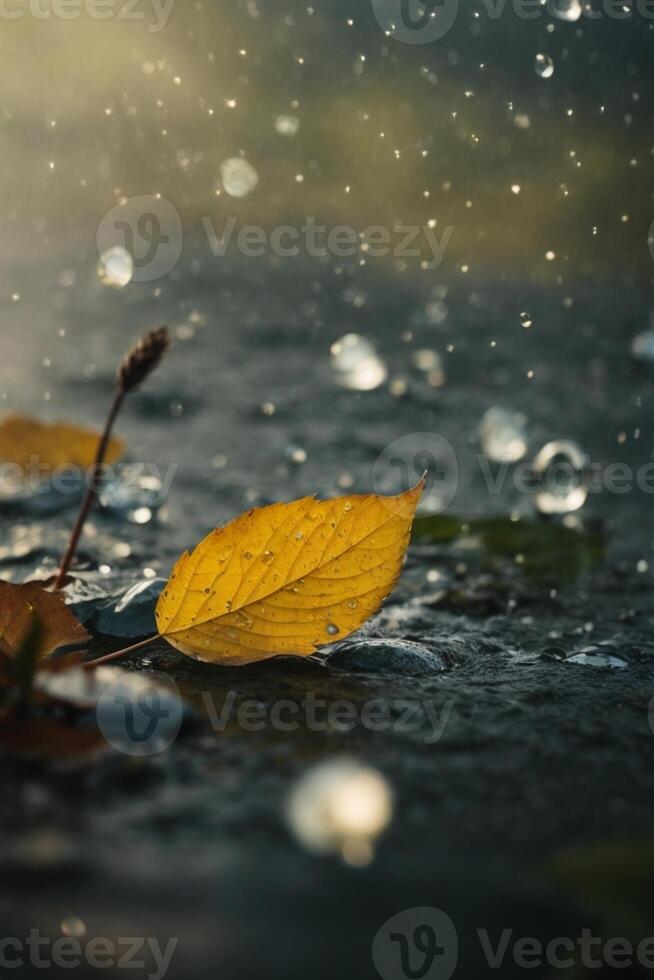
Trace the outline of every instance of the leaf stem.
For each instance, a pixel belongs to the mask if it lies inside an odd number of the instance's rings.
[[[103,656],[94,660],[85,662],[80,665],[85,669],[94,668],[97,666],[110,662],[131,652],[145,647],[150,645],[161,637],[157,634],[138,642],[130,646]]]

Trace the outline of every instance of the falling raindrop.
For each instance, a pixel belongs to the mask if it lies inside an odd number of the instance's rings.
[[[275,130],[280,135],[291,137],[296,135],[300,126],[300,121],[297,117],[292,115],[280,114],[275,118]]]
[[[387,378],[388,374],[386,366],[379,357],[374,346],[368,339],[357,334],[352,333],[344,336],[334,343],[331,348],[331,365],[337,383],[346,388],[362,391],[369,391],[378,388]]]
[[[539,489],[535,500],[538,510],[545,514],[566,514],[577,510],[583,506],[588,496],[585,475],[587,458],[580,446],[571,440],[555,440],[542,447],[533,462],[533,467],[539,481]]]
[[[551,77],[554,73],[554,64],[552,59],[547,55],[540,53],[538,53],[535,58],[535,65],[534,65],[536,73],[541,77],[546,79]]]
[[[654,329],[648,329],[633,338],[631,344],[631,352],[633,357],[637,360],[648,362],[654,362]]]
[[[533,321],[531,315],[525,311],[520,314],[520,321],[523,328],[528,329],[532,326]]]
[[[484,415],[479,426],[479,430],[482,448],[486,456],[492,461],[508,463],[520,461],[527,451],[527,438],[526,433],[527,419],[523,414],[509,411],[500,407],[492,406]]]
[[[306,462],[307,456],[306,450],[301,447],[294,445],[287,445],[284,451],[284,455],[288,461],[298,466]]]
[[[259,177],[257,171],[245,158],[233,157],[224,161],[220,166],[223,185],[226,192],[231,196],[238,198],[245,197],[255,189],[259,181]]]
[[[134,274],[134,263],[132,255],[123,247],[115,246],[102,253],[97,270],[98,277],[103,284],[117,288],[122,288],[131,282]]]
[[[583,11],[581,0],[548,0],[547,7],[549,12],[558,19],[570,22],[576,22],[580,18]]]

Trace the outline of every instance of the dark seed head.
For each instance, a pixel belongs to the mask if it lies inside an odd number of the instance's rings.
[[[167,327],[162,327],[151,331],[142,338],[128,353],[124,359],[118,371],[117,378],[118,386],[125,392],[129,392],[138,386],[159,363],[166,353],[170,345],[170,339]]]

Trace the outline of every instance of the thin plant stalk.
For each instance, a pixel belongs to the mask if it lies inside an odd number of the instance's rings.
[[[69,543],[53,585],[55,592],[65,584],[66,577],[75,554],[83,528],[96,498],[104,461],[115,421],[126,395],[140,385],[152,370],[157,366],[168,350],[170,341],[167,328],[161,327],[148,333],[133,347],[127,353],[118,370],[116,380],[116,390],[97,449],[93,465],[92,475],[70,538]]]
[[[96,498],[106,453],[114,423],[125,397],[126,391],[120,388],[116,392],[106,420],[105,425],[94,460],[91,478],[87,486],[86,492],[71,535],[67,549],[63,558],[53,587],[55,591],[61,588],[65,583],[66,577],[76,551],[82,531]]]

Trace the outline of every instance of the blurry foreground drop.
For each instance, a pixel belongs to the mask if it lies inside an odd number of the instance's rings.
[[[654,329],[648,329],[633,338],[631,344],[631,352],[633,357],[637,360],[648,362],[654,362]]]
[[[538,52],[535,59],[535,72],[541,77],[546,79],[551,77],[554,73],[554,64],[551,58],[547,55]]]
[[[299,129],[300,121],[297,117],[291,115],[281,114],[275,118],[275,129],[278,134],[291,137],[296,135]]]
[[[75,916],[71,916],[61,921],[60,928],[64,936],[80,938],[86,935],[86,926],[83,920]]]
[[[491,461],[509,463],[518,461],[523,458],[527,450],[526,426],[528,421],[523,414],[511,412],[503,408],[494,406],[485,413],[480,423],[479,430],[483,452]]]
[[[557,440],[546,444],[539,452],[533,462],[534,469],[539,479],[539,490],[536,496],[536,506],[542,514],[566,514],[577,510],[583,506],[588,496],[588,491],[585,482],[586,455],[577,443],[569,440]]]
[[[121,288],[129,284],[133,277],[134,271],[134,263],[133,258],[127,250],[120,246],[115,246],[103,252],[100,258],[97,271],[100,281],[105,285]]]
[[[354,333],[343,336],[331,346],[331,364],[335,379],[341,386],[354,390],[365,391],[373,390],[383,384],[387,378],[388,374],[386,366],[379,357],[373,344],[366,338]]]
[[[295,836],[309,850],[321,853],[339,853],[347,863],[357,866],[368,864],[372,860],[374,840],[388,825],[392,816],[392,795],[387,782],[380,772],[351,760],[344,759],[317,765],[303,776],[292,790],[287,805],[288,822]]]
[[[224,189],[231,196],[238,198],[245,197],[255,189],[259,181],[258,173],[248,161],[239,157],[233,157],[224,161],[220,166],[221,173]]]

